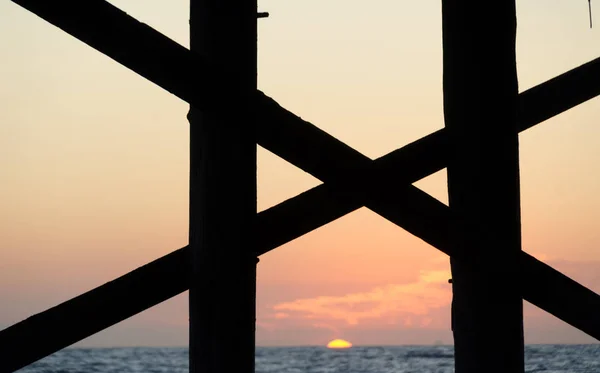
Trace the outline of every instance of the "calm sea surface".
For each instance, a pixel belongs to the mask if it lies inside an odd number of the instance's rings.
[[[320,373],[403,373],[407,372],[424,373],[438,373],[453,372],[453,348],[449,346],[400,346],[398,347],[354,347],[348,350],[330,350],[320,347],[268,348],[257,348],[256,359],[256,372],[299,373],[303,372]],[[79,372],[83,373],[104,372],[126,373],[131,372],[159,373],[166,372],[188,372],[188,352],[186,348],[96,348],[94,349],[68,349],[59,352],[19,371],[23,373],[64,373]],[[600,345],[534,345],[526,347],[526,372],[536,372],[559,373],[600,372]],[[235,355],[235,349],[231,349],[233,359]]]

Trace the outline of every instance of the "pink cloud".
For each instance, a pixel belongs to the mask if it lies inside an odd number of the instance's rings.
[[[441,271],[422,271],[416,282],[404,284],[391,284],[375,288],[366,292],[351,293],[340,296],[321,296],[309,298],[303,298],[288,302],[279,303],[272,307],[276,314],[284,312],[288,317],[298,321],[303,320],[319,321],[325,323],[343,326],[357,326],[366,324],[393,325],[403,325],[407,327],[424,327],[434,325],[435,321],[430,315],[432,310],[449,306],[451,299],[450,287],[447,283],[449,276],[449,270]]]
[[[333,338],[346,338],[359,344],[431,343],[436,340],[442,340],[446,343],[452,343],[450,323],[451,286],[447,282],[450,275],[448,261],[430,264],[431,270],[421,272],[412,282],[377,286],[369,290],[352,292],[339,292],[335,295],[324,295],[306,296],[307,293],[318,294],[318,289],[311,289],[295,299],[288,301],[279,301],[273,296],[273,303],[259,308],[258,325],[263,327],[257,335],[261,343],[272,344],[290,343],[295,344],[322,344]],[[589,343],[595,340],[525,301],[524,310],[525,337],[527,343]],[[600,292],[600,261],[577,261],[546,257],[539,254],[535,256],[594,291]]]

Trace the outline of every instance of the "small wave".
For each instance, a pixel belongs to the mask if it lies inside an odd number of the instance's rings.
[[[406,356],[408,358],[412,358],[435,359],[451,359],[455,358],[453,353],[449,353],[445,351],[407,351]]]

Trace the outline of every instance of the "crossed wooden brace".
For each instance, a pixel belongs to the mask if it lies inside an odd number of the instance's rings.
[[[372,160],[281,107],[257,90],[253,95],[257,143],[323,181],[323,184],[256,215],[256,255],[263,254],[361,207],[365,206],[449,255],[466,262],[483,271],[498,271],[497,267],[489,259],[464,254],[458,241],[473,240],[493,251],[502,249],[502,238],[487,234],[485,223],[461,220],[446,206],[410,184],[445,167],[447,147],[445,130],[440,130],[378,159]],[[20,5],[196,107],[206,110],[231,110],[241,92],[236,89],[235,79],[175,42],[102,0],[73,1],[65,0],[12,0]],[[188,247],[184,247],[108,283],[0,331],[0,350],[4,356],[0,372],[13,371],[89,336],[187,290],[190,264]],[[600,307],[600,296],[529,255],[523,252],[520,261],[523,298],[595,338],[600,340],[600,319],[595,316]],[[519,94],[518,130],[522,131],[567,110],[600,94],[600,58]]]

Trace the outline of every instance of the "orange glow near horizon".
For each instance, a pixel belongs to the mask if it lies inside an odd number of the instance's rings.
[[[331,341],[327,344],[327,348],[334,349],[345,349],[350,348],[352,347],[352,343],[342,339],[336,339]]]

